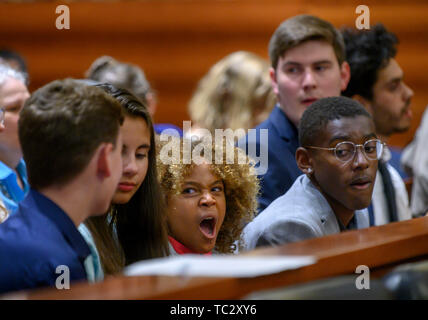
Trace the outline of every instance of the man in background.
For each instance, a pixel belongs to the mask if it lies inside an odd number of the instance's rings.
[[[19,114],[25,102],[30,95],[25,84],[25,76],[7,65],[0,64],[0,107],[4,109],[4,129],[0,136],[0,197],[9,213],[12,214],[17,210],[18,203],[23,200],[29,189],[25,164],[22,158],[22,151],[18,136],[18,126]]]
[[[395,58],[396,52],[397,37],[386,29],[382,24],[377,24],[369,30],[356,30],[346,29],[342,32],[346,46],[346,56],[351,69],[351,78],[344,95],[353,98],[363,104],[373,117],[376,128],[376,133],[383,142],[387,142],[392,134],[408,131],[411,123],[412,113],[410,107],[413,91],[404,83],[404,73]],[[397,170],[402,168],[395,168],[389,163],[394,153],[399,167],[399,155],[395,152],[391,152],[389,148],[385,148],[379,164],[378,173],[374,190],[372,204],[369,208],[370,220],[370,225],[379,225],[411,218],[408,196],[404,183]]]
[[[247,153],[251,150],[255,150],[262,156],[268,156],[267,166],[257,168],[261,184],[261,195],[259,199],[259,212],[266,208],[272,201],[285,193],[302,173],[296,164],[295,155],[296,151],[299,146],[298,135],[298,125],[303,112],[314,102],[321,98],[340,95],[342,90],[346,88],[350,75],[349,67],[345,60],[345,51],[344,44],[341,34],[328,22],[317,17],[309,15],[300,15],[285,20],[274,33],[269,44],[269,54],[271,62],[270,74],[272,85],[278,101],[268,119],[256,127],[256,136],[246,135],[245,140]],[[260,136],[263,129],[268,129],[268,144],[264,143]]]

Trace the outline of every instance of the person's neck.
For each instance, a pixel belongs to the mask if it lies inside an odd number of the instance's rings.
[[[336,209],[332,207],[334,214],[335,212],[336,217],[342,224],[342,225],[346,228],[352,219],[355,213],[355,211],[344,208],[336,208]]]
[[[2,162],[10,168],[14,170],[15,170],[19,163],[22,157],[22,152],[18,151],[13,151],[3,152],[4,151],[0,152],[0,161]]]
[[[347,208],[341,204],[341,203],[329,196],[325,193],[323,191],[318,184],[311,179],[311,180],[314,185],[320,192],[326,200],[330,206],[337,219],[341,222],[344,227],[346,228],[352,219],[355,213],[355,211]]]
[[[38,191],[47,197],[60,207],[69,217],[72,220],[76,227],[80,225],[83,221],[91,215],[90,205],[91,201],[90,197],[88,197],[90,193],[81,185],[77,186],[76,183],[70,182],[72,183],[60,186],[54,185]]]

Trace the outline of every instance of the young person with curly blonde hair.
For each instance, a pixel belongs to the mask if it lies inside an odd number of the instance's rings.
[[[227,153],[227,149],[213,143],[204,143],[200,141],[188,141],[169,136],[168,142],[159,143],[157,161],[160,184],[165,194],[167,205],[167,222],[171,253],[182,254],[189,253],[210,254],[214,251],[218,253],[233,253],[241,243],[241,233],[246,223],[251,221],[257,209],[257,196],[259,188],[259,183],[254,169],[250,161],[241,150],[231,145],[227,147],[233,150],[232,156]],[[186,161],[186,151],[190,151],[193,155],[193,162]],[[238,163],[238,158],[246,160],[243,164]],[[171,152],[176,155],[174,159],[170,157]]]

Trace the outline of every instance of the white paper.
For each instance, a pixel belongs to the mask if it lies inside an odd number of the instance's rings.
[[[231,256],[221,255],[205,256],[188,254],[138,262],[127,267],[124,272],[127,276],[150,275],[183,276],[232,277],[253,277],[281,272],[287,270],[295,269],[315,263],[316,259],[311,256]]]

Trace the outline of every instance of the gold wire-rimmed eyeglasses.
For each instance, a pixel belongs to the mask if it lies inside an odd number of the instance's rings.
[[[379,160],[382,155],[383,149],[386,144],[378,139],[367,140],[364,144],[356,144],[350,141],[346,141],[338,143],[334,148],[330,148],[310,146],[305,146],[305,148],[317,149],[334,151],[334,154],[337,159],[342,162],[347,162],[354,158],[357,148],[361,146],[363,153],[367,159],[372,160]]]

